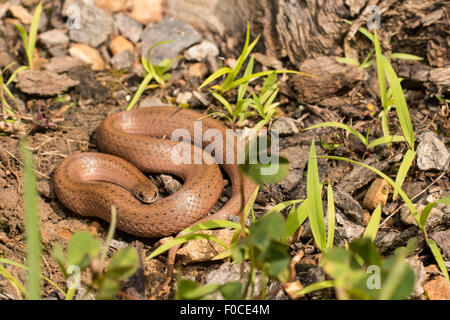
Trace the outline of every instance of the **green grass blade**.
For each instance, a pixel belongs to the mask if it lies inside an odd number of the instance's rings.
[[[224,75],[232,72],[232,70],[228,67],[223,67],[215,72],[211,75],[201,84],[197,90],[201,90],[201,89],[215,80],[220,77]]]
[[[311,146],[308,167],[307,180],[307,184],[308,214],[309,219],[313,236],[319,248],[322,252],[326,249],[326,239],[324,222],[324,218],[321,194],[322,189],[320,185],[318,173],[318,168],[315,147],[315,143],[314,138],[311,144]]]
[[[335,212],[334,197],[332,188],[331,184],[328,184],[327,197],[328,211],[328,224],[327,239],[326,248],[330,250],[333,246],[334,242],[335,220]]]
[[[230,115],[234,114],[233,113],[233,109],[231,105],[224,97],[219,94],[212,91],[209,92],[214,96],[214,98],[217,100],[224,106]]]
[[[444,275],[444,276],[450,283],[450,280],[446,265],[440,252],[438,247],[435,242],[431,239],[427,239],[427,242],[438,265]]]
[[[357,30],[365,36],[370,40],[373,42],[374,42],[374,37],[372,33],[367,30],[367,29],[363,27],[359,27]],[[343,21],[350,25],[352,25],[354,24],[350,21],[346,19],[342,19],[345,20]]]
[[[380,43],[377,34],[376,30],[375,28],[373,37],[373,41],[375,48],[375,52],[377,68],[377,73],[379,85],[381,104],[382,102],[383,109],[386,109],[387,105],[387,96],[386,77],[385,72],[383,66],[383,62],[382,58],[385,58],[382,54]]]
[[[297,292],[296,291],[296,295],[301,295],[301,296],[312,292],[315,291],[323,289],[330,288],[334,287],[335,283],[334,280],[325,280],[323,281],[319,281],[305,287]]]
[[[22,42],[24,46],[25,52],[28,52],[28,35],[24,27],[21,25],[16,24],[15,26],[17,29],[22,40]]]
[[[18,297],[20,299],[22,299],[22,295],[28,296],[26,290],[20,281],[14,277],[11,273],[2,266],[0,264],[0,275],[6,278],[15,289]]]
[[[391,185],[393,189],[397,191],[400,196],[407,205],[410,211],[413,215],[418,225],[420,225],[420,216],[417,211],[413,204],[404,191],[388,176],[377,169],[366,164],[346,158],[333,156],[321,156],[318,158],[324,158],[328,159],[344,161],[360,165],[370,170],[378,175]]]
[[[312,77],[312,75],[309,75],[298,71],[290,70],[286,70],[282,69],[284,70],[270,70],[256,73],[246,76],[234,81],[228,86],[227,85],[227,90],[229,90],[243,83],[262,77],[267,76],[273,73],[280,74],[290,73],[293,74],[300,74],[300,75]]]
[[[401,86],[400,81],[396,74],[394,70],[386,58],[383,55],[381,58],[382,64],[390,85],[392,89],[392,93],[395,104],[396,110],[403,133],[407,142],[412,150],[414,150],[414,132],[409,112],[404,94]]]
[[[139,100],[145,90],[147,86],[153,78],[153,74],[149,73],[148,73],[146,77],[144,78],[139,87],[126,109],[127,111],[132,110]]]
[[[35,300],[40,299],[40,265],[41,245],[39,225],[38,202],[38,198],[36,180],[34,173],[34,167],[31,153],[27,145],[26,140],[22,140],[21,145],[21,149],[24,165],[24,199],[25,221],[26,242],[27,252],[28,277],[27,282],[28,294],[28,299]]]
[[[248,82],[244,82],[244,83],[240,85],[238,89],[237,102],[241,101],[242,100],[244,96],[248,86]],[[255,58],[251,57],[244,73],[244,77],[247,76],[251,75],[253,73],[254,63],[254,59]]]
[[[339,57],[335,59],[339,62],[347,65],[360,66],[359,62],[352,58],[344,57]]]
[[[19,73],[29,68],[27,67],[29,66],[21,66],[17,68],[11,75],[6,83],[6,85],[8,85],[14,81]]]
[[[33,64],[34,52],[39,23],[40,18],[42,11],[42,2],[40,2],[36,8],[33,17],[29,32],[28,41],[28,48],[27,55],[29,63],[30,70],[33,70]]]
[[[405,140],[404,136],[401,136],[396,135],[392,136],[385,136],[377,139],[368,144],[367,148],[369,149],[382,144],[389,144],[393,142],[401,142],[405,141]]]
[[[368,224],[363,235],[363,238],[366,237],[370,238],[373,242],[375,240],[376,234],[377,234],[380,222],[382,210],[380,209],[382,208],[381,204],[379,204],[372,214]]]
[[[308,217],[307,200],[305,200],[295,209],[295,202],[286,220],[286,228],[281,240],[282,243],[286,243],[289,239],[300,227],[306,219]],[[296,203],[302,201],[300,200],[296,200]]]
[[[411,60],[418,61],[423,60],[423,58],[415,55],[404,53],[392,53],[388,56],[392,59],[396,59]]]
[[[411,166],[414,159],[415,159],[416,153],[416,152],[409,149],[405,155],[403,159],[396,177],[395,183],[401,188],[402,185],[407,175],[408,171]],[[397,191],[394,191],[393,200],[397,200],[398,193]]]
[[[347,125],[341,123],[335,122],[325,122],[314,125],[304,129],[305,130],[310,130],[321,127],[334,127],[343,129],[351,133],[357,137],[364,145],[368,145],[367,144],[366,136],[365,138],[363,135],[353,128]]]

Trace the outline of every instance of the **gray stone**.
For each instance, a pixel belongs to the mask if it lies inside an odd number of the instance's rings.
[[[280,136],[285,136],[294,134],[299,132],[294,119],[287,117],[280,117],[274,121],[271,127],[272,130],[277,130]]]
[[[357,201],[353,199],[353,197],[346,193],[338,190],[333,190],[334,197],[334,201],[336,206],[343,210],[344,213],[353,221],[359,224],[359,225],[363,225],[364,219],[364,214],[363,210],[361,206]]]
[[[122,35],[127,38],[131,41],[135,43],[139,42],[143,29],[142,24],[127,15],[123,13],[119,13],[113,16],[115,25]]]
[[[88,44],[89,46],[96,47],[105,42],[112,30],[113,20],[111,16],[103,10],[91,4],[91,1],[73,0],[66,0],[63,7],[62,13],[66,16],[70,16],[71,12],[69,10],[70,7],[75,8],[79,8],[80,12],[80,20],[79,18],[80,27],[78,30],[76,24],[72,24],[72,26],[69,30],[69,36],[72,41],[79,43]]]
[[[134,62],[136,58],[135,54],[130,50],[126,50],[121,52],[116,55],[111,59],[111,63],[114,69],[118,70],[129,69],[132,67]]]
[[[44,43],[48,47],[60,45],[67,45],[69,42],[69,37],[67,36],[63,30],[54,29],[41,33],[39,36],[40,41]]]
[[[43,67],[48,70],[53,71],[57,73],[62,73],[67,71],[71,69],[71,68],[78,67],[83,65],[85,64],[81,61],[75,58],[68,56],[57,56],[59,57],[54,57],[50,59],[49,63],[48,63]]]
[[[161,106],[170,105],[161,101],[161,99],[156,96],[147,96],[146,98],[142,100],[139,104],[139,108],[151,107],[156,106]]]
[[[194,96],[193,96],[192,92],[186,91],[188,92],[181,92],[177,94],[176,98],[176,102],[179,104],[184,104],[189,105],[192,101]]]
[[[445,260],[449,260],[450,258],[450,229],[440,231],[430,234],[430,238],[433,239],[436,243],[441,249],[443,253],[443,256]]]
[[[431,231],[436,229],[439,226],[446,225],[450,225],[450,216],[443,211],[439,210],[438,206],[431,209],[431,210],[427,219],[426,226],[427,230]],[[406,205],[400,211],[400,219],[403,224],[408,225],[417,225],[416,221],[414,217]],[[417,204],[415,207],[420,214],[425,207],[425,205]]]
[[[309,146],[294,146],[281,150],[280,154],[285,157],[289,160],[289,171],[288,176],[284,179],[278,184],[283,190],[283,192],[288,192],[292,190],[302,181],[303,177],[303,173],[306,165],[308,161],[309,150]]]
[[[422,286],[427,276],[425,268],[422,262],[415,258],[411,257],[407,259],[408,264],[413,268],[415,275],[416,280],[413,292],[411,293],[411,297],[415,298],[419,298],[424,292],[424,291]]]
[[[201,35],[190,26],[187,24],[173,18],[166,18],[156,25],[145,28],[141,36],[142,41],[141,52],[142,56],[147,57],[149,49],[158,42],[169,40],[173,42],[162,44],[152,49],[151,58],[152,63],[157,64],[163,60],[176,58],[184,49],[188,48],[201,40]]]
[[[65,75],[61,75],[49,70],[25,70],[20,72],[17,78],[17,82],[16,86],[23,92],[29,94],[35,94],[39,95],[46,96],[56,95],[63,92],[69,88],[79,84],[79,80],[73,80]]]
[[[209,41],[202,41],[200,44],[193,46],[186,51],[184,55],[186,59],[200,62],[205,60],[208,57],[217,57],[219,53],[219,50],[215,44]]]
[[[449,162],[450,155],[445,145],[434,132],[429,131],[420,135],[419,138],[420,142],[417,147],[417,164],[420,170],[446,170]]]

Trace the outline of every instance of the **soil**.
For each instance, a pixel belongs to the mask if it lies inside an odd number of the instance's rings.
[[[42,274],[64,288],[65,281],[56,262],[51,256],[51,250],[57,242],[66,246],[72,235],[80,230],[88,230],[101,239],[105,239],[109,224],[101,220],[82,217],[67,210],[55,197],[51,179],[53,171],[63,159],[77,152],[96,151],[95,130],[108,115],[124,110],[130,98],[141,81],[141,77],[131,72],[115,71],[110,68],[95,72],[84,66],[69,70],[67,76],[81,83],[62,94],[63,100],[35,95],[27,95],[12,87],[14,93],[23,103],[21,124],[34,157],[36,176],[38,183],[42,244]],[[326,128],[309,131],[301,131],[306,127],[325,121],[337,121],[351,125],[364,133],[370,129],[371,138],[383,136],[377,113],[368,108],[371,103],[378,112],[381,108],[369,84],[376,75],[370,71],[364,71],[363,75],[338,90],[325,89],[331,96],[320,96],[320,92],[309,92],[308,99],[299,98],[297,81],[291,76],[281,76],[280,110],[284,116],[294,119],[298,132],[288,133],[280,138],[281,153],[291,161],[291,174],[285,181],[264,187],[255,206],[259,215],[281,201],[306,198],[306,171],[310,143],[315,139],[319,155],[341,156],[361,161],[370,161],[394,180],[407,146],[403,143],[394,144],[389,148],[381,146],[368,151],[355,137],[337,129]],[[0,134],[0,256],[23,263],[25,259],[23,191],[23,175],[18,133]],[[149,260],[145,260],[159,239],[136,238],[117,229],[114,239],[136,247],[142,258],[143,268],[124,286],[123,291],[135,297],[150,299],[174,299],[175,281],[165,291],[159,288],[165,278],[166,259],[165,255]],[[406,80],[403,84],[416,136],[425,131],[434,131],[448,148],[450,141],[449,112],[448,105],[435,99],[428,83]],[[375,177],[369,171],[357,171],[357,167],[344,162],[319,159],[319,178],[332,183],[335,190],[345,192],[363,207],[364,197]],[[404,189],[409,197],[414,197],[414,203],[425,202],[437,196],[442,197],[450,191],[448,170],[421,171],[414,162],[404,183]],[[381,233],[403,235],[395,242],[386,243],[379,237],[380,250],[386,255],[391,254],[397,246],[404,245],[410,237],[420,236],[418,230],[400,219],[402,200],[393,200],[391,193],[383,210]],[[172,78],[167,88],[146,91],[141,101],[148,97],[157,97],[168,103],[174,102],[178,92],[194,92],[204,79],[186,77],[192,62],[181,60],[172,72]],[[307,225],[290,246],[291,256],[307,248],[302,264],[297,265],[298,279],[307,281],[309,269],[316,268],[319,251],[314,248]],[[222,262],[203,262],[185,266],[180,269],[184,277],[203,282],[208,272],[218,268]],[[203,91],[210,104],[206,109],[198,99],[191,102],[191,107],[206,114],[221,109],[214,99]],[[426,266],[435,264],[432,255],[422,242],[413,255]],[[4,278],[0,277],[0,295],[16,299],[16,292]],[[391,133],[402,134],[395,111],[390,112]],[[43,282],[42,297],[60,297],[52,286]],[[303,299],[318,299],[335,296],[328,291],[307,296]],[[395,49],[426,57],[425,48],[418,48],[420,52],[412,52],[404,40],[405,47]],[[7,266],[8,270],[21,281],[25,281],[25,273],[18,269]],[[450,225],[447,219],[429,232],[448,231]],[[8,44],[19,40],[18,33],[2,34]],[[21,49],[9,52],[15,60],[25,62]],[[409,62],[394,63],[396,70],[416,64]],[[43,58],[48,54],[43,44],[38,44],[37,50]],[[236,45],[228,54],[238,57],[240,47]],[[336,149],[328,150],[325,145],[340,144]],[[258,121],[255,116],[246,126],[250,127]],[[448,67],[450,63],[447,55],[444,63]],[[312,101],[319,94],[321,102]],[[262,83],[256,82],[250,87],[255,88]],[[450,98],[447,92],[443,92],[443,98]],[[293,67],[288,61],[284,67]],[[160,183],[161,193],[166,193]],[[433,37],[431,33],[422,37]],[[241,43],[237,37],[234,42]]]

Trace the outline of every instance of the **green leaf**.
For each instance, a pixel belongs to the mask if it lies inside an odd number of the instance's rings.
[[[341,123],[335,122],[324,122],[316,125],[314,125],[304,129],[305,130],[310,130],[321,127],[334,127],[343,129],[351,133],[357,137],[364,145],[367,145],[367,141],[365,137],[360,133],[353,128],[347,125]]]
[[[286,243],[291,236],[297,231],[306,219],[308,216],[307,201],[306,199],[303,203],[296,208],[294,204],[287,218],[286,223],[286,228],[284,233],[282,237],[281,238],[281,242]],[[296,201],[300,201],[302,200],[298,200]]]
[[[278,212],[270,212],[262,217],[253,224],[250,228],[250,233],[249,238],[253,244],[254,244],[262,250],[266,249],[265,247],[270,240],[278,240],[283,234],[285,230],[285,221],[282,215]]]
[[[154,77],[153,74],[149,73],[148,73],[139,86],[132,99],[126,109],[128,111],[132,110],[136,104],[139,100],[145,90],[147,86],[153,78]]]
[[[215,72],[206,79],[200,86],[197,90],[201,90],[204,87],[218,78],[224,75],[232,72],[232,70],[228,67],[223,67]]]
[[[341,63],[349,65],[360,66],[359,62],[354,59],[346,57],[339,57],[335,59]]]
[[[52,251],[52,256],[58,264],[63,271],[65,272],[65,257],[62,245],[60,243],[56,243]]]
[[[81,231],[76,233],[72,236],[67,248],[67,262],[68,266],[75,265],[79,267],[82,272],[90,264],[91,258],[95,257],[99,253],[101,248],[101,244],[99,240],[94,238],[90,232],[86,231]]]
[[[38,199],[36,179],[34,173],[34,167],[32,155],[24,138],[21,142],[21,151],[23,159],[24,181],[24,200],[25,222],[27,256],[28,274],[27,284],[28,292],[28,299],[32,300],[36,300],[40,299],[40,274],[41,270],[40,265],[41,248],[40,225],[38,209]]]
[[[285,158],[279,155],[278,163],[264,164],[256,163],[258,164],[240,164],[239,169],[257,184],[262,185],[265,183],[271,184],[276,183],[283,180],[287,176],[289,172],[289,161]]]
[[[206,298],[206,296],[218,290],[222,286],[219,284],[214,284],[202,286],[198,285],[195,281],[184,279],[178,281],[177,286],[177,290],[175,298],[178,300],[197,300],[201,299],[202,300]]]
[[[129,247],[121,249],[115,253],[111,261],[105,274],[106,278],[118,281],[123,280],[131,276],[135,273],[139,266],[139,257],[137,252],[135,248]]]
[[[326,249],[331,249],[333,246],[334,241],[335,221],[335,214],[334,197],[332,188],[331,184],[328,184],[327,194],[328,216],[328,225],[327,238]]]
[[[20,299],[22,299],[22,294],[26,296],[28,295],[28,294],[25,288],[21,282],[17,279],[1,265],[0,266],[0,275],[7,279],[15,289],[18,297]]]
[[[416,154],[416,152],[410,149],[409,149],[405,155],[400,166],[395,182],[399,188],[401,188],[406,177],[409,169],[411,167],[412,163],[415,158]],[[396,200],[398,195],[397,191],[394,191],[393,200]]]
[[[382,58],[385,58],[382,54],[380,43],[377,34],[376,30],[375,28],[373,38],[373,42],[375,47],[375,51],[377,67],[377,74],[379,83],[380,97],[382,104],[384,110],[387,106],[387,98],[386,89],[387,91],[386,82],[386,78],[385,71],[383,66],[383,62]]]
[[[233,110],[229,102],[222,96],[212,91],[209,92],[214,96],[215,100],[216,99],[226,108],[229,114],[233,114]]]
[[[373,265],[377,265],[377,266],[381,265],[381,258],[374,244],[372,239],[367,237],[363,237],[363,238],[353,241],[350,243],[349,247],[351,251],[359,255],[363,259],[365,266]]]
[[[395,257],[387,260],[383,264],[383,268],[388,270],[388,274],[386,278],[383,282],[379,296],[379,300],[403,300],[409,297],[414,287],[415,279],[415,274],[413,270],[406,261],[402,258]]]
[[[435,240],[429,239],[427,239],[427,243],[430,248],[435,259],[441,271],[446,279],[450,282],[450,280],[446,265],[440,252],[438,247],[434,241]]]
[[[276,277],[286,271],[289,265],[291,257],[287,251],[287,246],[277,241],[271,240],[269,246],[264,255],[264,261],[269,264],[268,273],[271,277]]]
[[[389,144],[393,142],[401,142],[405,141],[405,137],[396,135],[392,136],[388,135],[389,136],[384,136],[380,138],[374,140],[369,144],[367,146],[368,150],[369,149],[382,144]],[[386,125],[386,127],[384,127],[388,130],[383,132],[389,135],[389,132]]]
[[[294,74],[299,74],[304,76],[308,76],[312,77],[312,75],[309,75],[298,71],[290,70],[268,70],[270,71],[265,71],[256,73],[246,76],[234,81],[228,86],[226,91],[231,89],[239,85],[248,81],[256,79],[262,77],[267,76],[273,73],[278,74],[283,74],[287,73]]]
[[[36,41],[37,34],[39,23],[40,18],[42,11],[42,2],[40,2],[36,8],[33,17],[29,32],[28,40],[28,44],[27,53],[29,65],[30,70],[33,70],[33,64],[34,52]]]
[[[390,85],[392,89],[392,93],[395,104],[397,115],[405,138],[409,145],[412,150],[414,150],[414,132],[409,112],[404,94],[399,80],[392,67],[384,56],[381,57],[382,64]]]
[[[315,142],[313,138],[311,145],[308,167],[307,180],[307,192],[308,206],[309,212],[308,214],[312,232],[314,239],[317,245],[322,252],[326,249],[326,239],[324,223],[324,216],[322,204],[321,192],[321,188],[319,180],[316,154],[315,147]]]
[[[99,300],[110,300],[114,299],[120,287],[118,282],[112,279],[108,278],[104,278],[96,295],[96,299]]]
[[[242,297],[242,283],[240,282],[234,281],[236,282],[229,282],[223,285],[219,288],[219,290],[225,300],[240,300]]]
[[[423,60],[423,58],[415,55],[404,53],[392,53],[388,56],[392,59],[398,59],[409,60],[413,60],[418,61]]]
[[[376,208],[372,214],[368,224],[363,235],[363,238],[367,237],[373,241],[375,240],[378,230],[380,222],[382,209],[381,211],[381,209],[382,205],[380,203]]]
[[[323,280],[325,281],[321,281],[313,283],[295,293],[295,295],[299,295],[302,296],[306,294],[308,294],[314,291],[330,288],[334,287],[334,283],[335,284],[333,280]]]

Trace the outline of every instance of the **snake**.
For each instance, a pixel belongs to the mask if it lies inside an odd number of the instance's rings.
[[[194,110],[168,106],[155,106],[116,113],[105,118],[96,132],[96,141],[100,152],[83,152],[71,155],[63,160],[54,171],[53,182],[55,193],[60,202],[71,211],[86,217],[96,217],[111,223],[111,207],[115,207],[117,214],[117,228],[129,234],[140,237],[156,238],[175,234],[200,221],[214,219],[226,219],[231,215],[238,215],[243,205],[249,200],[257,185],[239,171],[237,163],[237,145],[234,138],[227,140],[227,127],[221,122]],[[161,198],[157,188],[145,175],[162,173],[179,177],[183,182],[180,189],[167,197]],[[231,181],[231,195],[227,202],[216,212],[207,216],[220,197],[224,185],[221,167]],[[221,141],[209,140],[197,132],[199,123],[203,132],[213,129],[224,137]],[[170,139],[174,132],[182,132],[191,138],[191,142]],[[224,152],[211,152],[213,142],[222,146]],[[182,161],[178,159],[192,159],[201,154],[201,161]]]

